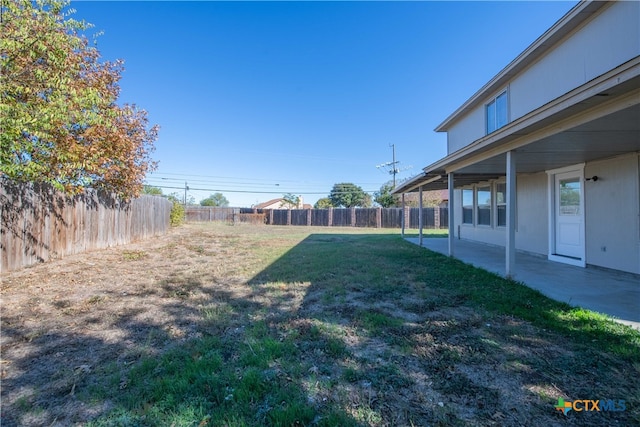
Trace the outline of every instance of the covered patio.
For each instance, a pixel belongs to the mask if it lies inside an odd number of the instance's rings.
[[[424,168],[420,174],[399,184],[392,192],[402,197],[403,206],[406,193],[418,192],[421,209],[424,191],[447,189],[449,194],[448,239],[423,239],[421,218],[417,242],[426,247],[524,283],[554,299],[607,314],[640,327],[640,52],[637,2],[586,2],[579,3],[444,120],[435,130],[447,133],[447,155]],[[615,26],[621,33],[610,31]]]
[[[638,74],[621,84],[612,83],[620,74],[613,73],[601,82],[590,82],[593,96],[583,99],[576,94],[573,107],[565,108],[557,107],[558,111],[550,115],[548,106],[536,113],[515,121],[424,168],[423,172],[397,186],[392,193],[402,195],[402,205],[405,193],[418,192],[421,209],[423,191],[449,190],[449,255],[455,255],[452,241],[461,231],[456,227],[462,213],[461,198],[456,198],[454,192],[482,183],[505,182],[504,211],[505,218],[503,243],[506,250],[503,257],[501,274],[516,278],[516,235],[517,223],[526,225],[525,214],[547,217],[545,226],[536,232],[548,235],[547,252],[548,259],[584,267],[588,264],[585,242],[584,196],[580,196],[580,241],[582,246],[577,254],[562,254],[556,248],[558,233],[554,227],[557,220],[554,204],[564,182],[554,180],[564,172],[578,170],[575,174],[580,186],[580,193],[585,194],[587,184],[590,191],[605,193],[602,176],[584,174],[598,162],[609,161],[638,153],[640,149],[640,58],[625,65],[620,73],[632,70]],[[529,177],[546,173],[548,183],[541,189],[546,192],[544,203],[524,208],[532,199],[518,192],[516,182],[521,177]],[[629,213],[638,208],[631,204],[623,209]],[[614,173],[607,169],[609,183]],[[517,202],[521,204],[518,214],[516,208]],[[592,217],[592,224],[599,222]],[[541,191],[539,186],[532,191]],[[442,125],[437,130],[445,129]],[[637,226],[631,222],[630,227]]]
[[[640,289],[638,285],[639,277],[634,274],[590,267],[583,268],[550,261],[543,257],[532,255],[517,251],[513,274],[517,280],[553,299],[611,316],[621,323],[640,329]],[[504,266],[505,248],[496,246],[456,239],[453,243],[455,247],[455,256],[462,261],[503,276],[505,272]],[[426,248],[445,255],[449,255],[449,238],[421,238],[414,237],[407,240]]]

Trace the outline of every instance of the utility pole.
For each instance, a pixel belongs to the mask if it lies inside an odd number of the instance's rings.
[[[183,203],[186,208],[187,205],[187,192],[189,189],[187,182],[185,181],[184,199],[184,203]]]
[[[397,183],[396,180],[396,175],[403,170],[412,168],[411,166],[407,167],[402,170],[398,168],[399,161],[396,160],[395,148],[395,144],[388,144],[392,149],[392,161],[377,165],[376,164],[376,168],[389,168],[388,173],[393,176],[393,187],[395,188]]]
[[[396,164],[397,164],[395,156],[395,144],[389,144],[392,148],[392,164],[393,184],[394,189],[396,186],[396,175],[398,171]]]

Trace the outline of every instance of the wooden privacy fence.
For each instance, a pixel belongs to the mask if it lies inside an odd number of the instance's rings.
[[[402,228],[403,216],[406,228],[419,228],[419,208],[349,208],[305,209],[259,210],[248,208],[190,207],[186,207],[186,221],[225,221],[231,223],[240,223],[247,222],[274,225],[309,226],[331,226],[338,227],[343,226],[381,228]],[[448,209],[441,207],[428,207],[423,209],[423,228],[448,228]]]
[[[78,196],[67,196],[46,185],[15,183],[0,177],[0,217],[2,226],[0,230],[0,272],[15,270],[37,263],[71,254],[118,245],[166,233],[169,227],[169,221],[172,203],[162,197],[145,195],[127,202],[99,192],[88,190]]]
[[[249,208],[212,207],[187,206],[185,210],[185,220],[189,222],[206,222],[219,221],[233,223],[242,223],[265,224],[265,215],[262,210],[256,210]]]

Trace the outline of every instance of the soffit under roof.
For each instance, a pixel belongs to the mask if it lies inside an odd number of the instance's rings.
[[[542,138],[516,149],[516,168],[518,173],[536,173],[571,165],[588,162],[600,159],[611,158],[631,152],[640,152],[640,95],[634,105],[574,127]],[[474,157],[485,157],[487,153],[511,142],[518,138],[546,127],[551,127],[560,120],[598,105],[614,96],[637,90],[640,85],[639,76],[612,90],[605,96],[595,96],[588,100],[549,117],[483,148],[476,150],[469,150],[468,154],[456,157],[455,153],[426,168],[422,174],[398,186],[393,192],[397,193],[417,191],[421,185],[425,191],[448,188],[447,175],[449,171],[454,172],[454,187],[457,188],[476,183],[503,177],[506,173],[506,154],[503,152],[474,162]],[[466,162],[465,166],[456,166]]]

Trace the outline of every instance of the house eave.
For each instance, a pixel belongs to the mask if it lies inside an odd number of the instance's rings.
[[[496,131],[477,140],[424,168],[423,173],[395,189],[394,193],[412,192],[421,186],[423,190],[434,190],[447,188],[447,174],[455,173],[454,187],[459,188],[470,184],[504,177],[504,163],[502,159],[507,152],[514,150],[528,152],[526,156],[528,165],[520,165],[520,172],[533,173],[570,164],[593,160],[598,157],[613,157],[627,152],[640,150],[640,143],[637,138],[639,127],[638,120],[640,108],[640,55],[624,64],[516,120]],[[580,147],[590,142],[585,138],[577,145],[554,145],[549,142],[555,135],[579,132],[580,127],[613,115],[625,120],[623,128],[613,128],[619,137],[626,133],[626,143],[609,141],[605,150],[591,145],[591,150]]]
[[[582,1],[575,6],[501,71],[440,124],[435,128],[435,132],[446,132],[453,123],[472,110],[492,93],[503,87],[515,76],[550,50],[563,38],[577,28],[602,8],[611,5],[605,1]]]

